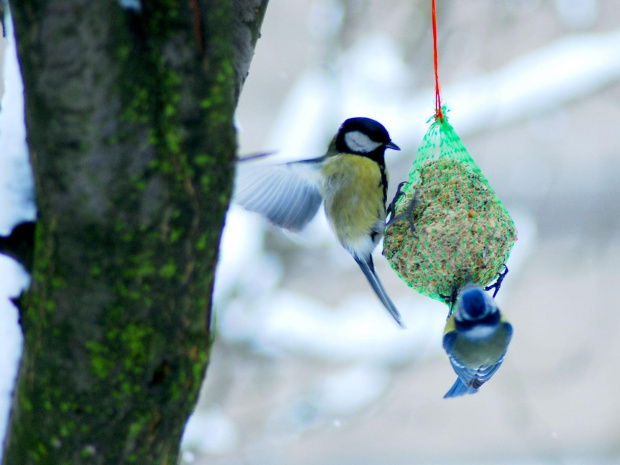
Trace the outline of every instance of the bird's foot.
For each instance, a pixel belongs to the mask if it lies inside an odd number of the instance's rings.
[[[504,269],[502,272],[499,272],[495,282],[489,286],[485,287],[485,291],[489,291],[493,289],[495,289],[493,294],[493,298],[495,298],[501,287],[503,281],[509,270],[507,266],[505,264],[503,265]]]
[[[406,219],[410,227],[412,236],[415,234],[415,226],[413,220],[413,212],[420,202],[419,194],[419,190],[416,190],[413,196],[401,214],[395,215],[396,202],[406,194],[402,191],[402,187],[406,184],[405,180],[398,185],[397,191],[387,210],[387,214],[391,216],[389,220],[386,222],[386,226],[399,222]]]
[[[404,181],[397,185],[397,190],[392,200],[387,208],[386,216],[392,216],[386,223],[387,226],[392,223],[394,219],[396,204],[399,199],[406,194],[402,190],[403,186],[408,182]]]
[[[448,315],[446,316],[448,320],[454,310],[454,306],[458,297],[459,292],[461,288],[458,284],[454,284],[453,288],[450,295],[439,294],[439,297],[448,305],[449,309]]]

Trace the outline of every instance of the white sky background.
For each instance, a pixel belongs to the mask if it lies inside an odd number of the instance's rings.
[[[218,339],[202,405],[186,429],[186,462],[241,464],[250,456],[264,458],[253,463],[312,463],[324,449],[334,463],[363,463],[354,450],[368,451],[369,434],[373,434],[380,457],[383,444],[395,443],[390,464],[408,456],[406,428],[393,409],[424,417],[423,396],[435,410],[425,414],[431,417],[454,415],[453,425],[468,417],[474,426],[481,410],[509,414],[503,397],[517,397],[515,409],[529,401],[541,419],[529,433],[496,427],[502,422],[486,421],[496,430],[486,436],[497,458],[505,458],[497,450],[521,451],[521,457],[536,457],[536,441],[524,437],[543,431],[540,441],[556,452],[581,433],[573,420],[555,412],[547,396],[574,403],[570,393],[551,388],[529,387],[529,369],[541,380],[551,376],[565,356],[579,359],[562,340],[552,343],[558,355],[532,354],[532,348],[549,334],[551,315],[527,312],[531,307],[553,310],[560,298],[550,297],[554,289],[566,294],[590,286],[601,276],[593,272],[591,254],[580,260],[589,271],[574,269],[567,282],[551,273],[544,285],[530,284],[537,264],[567,259],[583,248],[580,233],[594,232],[618,238],[616,226],[597,226],[598,217],[558,236],[546,232],[554,212],[561,216],[563,205],[544,210],[559,197],[585,199],[608,181],[606,156],[617,153],[616,139],[592,136],[602,148],[588,155],[592,163],[584,167],[577,151],[554,155],[551,125],[573,127],[580,113],[599,115],[586,104],[620,81],[620,27],[596,27],[610,1],[580,0],[530,1],[527,19],[551,14],[562,27],[554,34],[498,60],[497,66],[479,64],[457,72],[444,60],[442,96],[452,123],[515,217],[520,234],[509,264],[511,270],[497,299],[514,320],[516,337],[504,367],[477,397],[455,404],[437,404],[455,378],[439,346],[446,307],[417,295],[396,280],[376,249],[377,267],[409,329],[399,330],[371,295],[355,264],[336,242],[320,214],[305,233],[293,237],[275,232],[260,219],[233,207],[228,215],[216,283]],[[403,152],[388,155],[393,181],[404,179],[435,102],[431,83],[403,58],[403,44],[383,32],[370,29],[365,36],[355,36],[339,54],[318,60],[315,55],[282,82],[277,104],[264,100],[273,82],[260,89],[261,59],[267,80],[287,73],[284,41],[270,42],[269,57],[260,42],[238,114],[242,153],[278,149],[278,161],[322,154],[327,139],[345,117],[367,115],[384,123]],[[5,233],[18,221],[34,217],[25,158],[21,89],[10,39],[4,66],[5,93],[0,114],[0,232]],[[0,296],[0,435],[4,432],[10,392],[21,342],[15,307]],[[0,261],[0,295],[15,295],[26,281],[19,269],[8,259]],[[246,385],[268,381],[247,380],[248,372],[270,373],[277,379],[262,400]],[[302,2],[312,6],[314,17],[342,18],[337,1]],[[439,438],[452,434],[448,427],[424,436],[411,425],[412,436],[446,450]],[[339,21],[322,23],[321,37],[313,27],[313,40],[327,42],[340,28]],[[573,342],[591,341],[565,318],[559,326]],[[296,9],[272,0],[262,34],[269,37],[272,10]],[[442,17],[452,28],[466,27],[449,14]],[[245,405],[251,401],[269,403],[265,411]],[[571,135],[572,146],[579,150],[582,138]],[[475,458],[477,448],[457,446]],[[583,449],[589,460],[602,451]],[[502,147],[506,152],[484,152],[485,147]],[[580,407],[598,413],[599,406],[586,404]],[[580,174],[599,181],[599,186],[586,182]],[[448,458],[424,450],[425,457]],[[254,128],[265,111],[260,133]],[[343,450],[333,453],[332,443],[341,444]],[[593,393],[601,384],[593,374]],[[572,297],[576,305],[583,300],[579,294]],[[490,2],[475,0],[479,9]],[[478,43],[480,51],[495,50]],[[401,408],[390,408],[390,398]],[[522,319],[525,313],[536,321]],[[618,106],[619,100],[605,102]]]

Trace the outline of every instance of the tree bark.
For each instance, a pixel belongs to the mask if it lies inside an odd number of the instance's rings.
[[[38,209],[31,288],[19,300],[24,347],[4,451],[4,464],[176,464],[184,424],[194,408],[209,358],[212,284],[222,226],[231,190],[236,147],[233,114],[268,0],[142,0],[140,10],[122,9],[118,1],[94,2],[83,0],[22,0],[11,2],[25,91],[28,138]]]

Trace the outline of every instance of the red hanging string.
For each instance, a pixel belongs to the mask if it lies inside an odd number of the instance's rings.
[[[438,120],[443,121],[444,117],[441,104],[440,89],[438,74],[438,58],[437,35],[437,26],[436,13],[435,0],[432,0],[432,20],[433,40],[434,62],[435,84],[435,96],[436,110],[435,119],[440,119]]]

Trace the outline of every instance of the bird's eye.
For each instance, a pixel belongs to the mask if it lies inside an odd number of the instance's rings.
[[[344,139],[347,146],[352,152],[357,153],[369,153],[373,151],[383,144],[379,142],[373,140],[365,134],[359,131],[350,131],[345,134]]]

